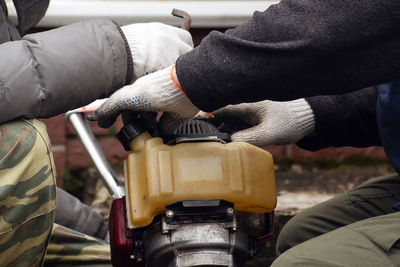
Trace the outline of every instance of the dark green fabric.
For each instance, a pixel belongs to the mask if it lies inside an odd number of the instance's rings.
[[[272,266],[396,266],[400,266],[400,212],[396,212],[392,209],[393,205],[400,201],[400,177],[395,174],[372,179],[352,190],[304,211],[296,216],[285,225],[278,238],[277,249],[277,255],[283,253]]]
[[[272,267],[278,267],[282,266],[286,267],[295,266],[322,266],[327,267],[331,266],[366,267],[387,267],[400,265],[400,212],[379,216],[357,222],[304,242],[282,254],[272,265]]]

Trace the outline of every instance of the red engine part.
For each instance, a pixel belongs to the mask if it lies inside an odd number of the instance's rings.
[[[114,267],[131,266],[137,267],[146,265],[137,262],[133,257],[134,247],[133,231],[127,227],[126,210],[125,197],[122,197],[113,201],[110,213],[109,224],[111,255],[112,264]]]

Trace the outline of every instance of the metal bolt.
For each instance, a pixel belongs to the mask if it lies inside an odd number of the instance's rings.
[[[181,18],[183,18],[183,22],[181,28],[185,30],[189,31],[189,29],[191,25],[191,16],[186,12],[182,10],[177,9],[173,9],[172,11],[172,15]]]
[[[172,218],[174,216],[174,212],[171,210],[167,210],[166,213],[166,215],[168,218]]]
[[[234,213],[234,209],[230,207],[229,209],[228,207],[226,211],[227,215],[233,215]]]

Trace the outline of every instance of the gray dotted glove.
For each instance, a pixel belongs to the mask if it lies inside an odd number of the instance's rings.
[[[236,105],[230,105],[213,112],[214,118],[214,122],[220,125],[219,130],[232,133],[232,140],[246,142],[257,146],[276,145],[282,145],[294,143],[306,136],[311,135],[314,131],[315,124],[313,111],[308,103],[305,99],[298,99],[298,100],[283,102],[276,102],[268,100],[254,103],[247,103]]]
[[[111,126],[122,111],[159,112],[172,112],[178,114],[183,117],[190,118],[197,114],[199,110],[189,99],[174,81],[171,73],[174,67],[174,65],[164,69],[142,77],[132,84],[124,87],[118,90],[114,93],[95,111],[93,115],[87,118],[91,120],[97,120],[100,127],[106,128]]]

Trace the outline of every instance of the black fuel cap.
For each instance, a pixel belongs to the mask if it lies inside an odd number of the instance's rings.
[[[145,131],[144,128],[144,127],[137,123],[130,123],[123,127],[122,127],[120,131],[117,135],[118,140],[120,141],[126,151],[130,151],[131,150],[129,145],[132,140],[139,135]]]

